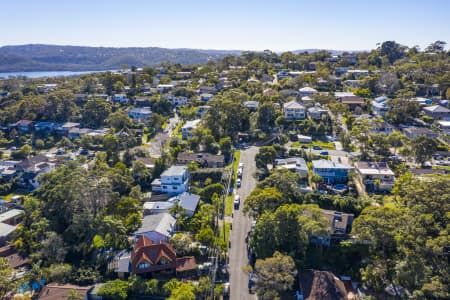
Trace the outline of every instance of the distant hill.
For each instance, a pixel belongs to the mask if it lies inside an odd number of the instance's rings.
[[[124,48],[102,47],[68,46],[33,44],[29,45],[7,46],[0,47],[0,72],[37,71],[75,71],[98,70],[108,70],[119,69],[123,64],[140,67],[149,65],[152,66],[167,61],[183,64],[202,64],[212,60],[219,59],[227,55],[238,55],[242,51],[226,50],[171,49],[154,47],[136,47]]]

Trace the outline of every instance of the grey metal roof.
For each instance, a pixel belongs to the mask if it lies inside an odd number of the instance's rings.
[[[3,222],[13,218],[21,215],[25,213],[24,212],[23,210],[16,209],[12,209],[4,213],[0,214],[0,222]]]
[[[168,201],[173,203],[178,200],[179,200],[179,204],[184,208],[189,211],[195,211],[200,200],[200,196],[191,193],[185,192],[181,194],[171,198]]]
[[[0,237],[5,237],[12,233],[16,228],[16,226],[12,226],[4,223],[0,223]]]
[[[177,220],[168,213],[160,213],[144,216],[141,227],[134,234],[139,234],[154,231],[166,236],[169,236],[173,229]]]

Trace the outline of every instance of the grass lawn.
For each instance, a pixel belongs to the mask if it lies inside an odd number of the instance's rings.
[[[233,195],[229,195],[226,197],[225,206],[225,215],[227,216],[231,216],[232,212],[233,212],[233,208],[234,204],[233,203],[234,199],[234,195],[232,194]]]
[[[225,235],[225,241],[228,241],[229,240],[230,230],[230,223],[228,222],[223,223],[225,224],[225,230],[223,230],[224,228],[222,227],[220,231],[220,236],[222,242],[224,239],[224,233]]]

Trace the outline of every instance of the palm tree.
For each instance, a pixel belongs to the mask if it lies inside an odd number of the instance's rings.
[[[186,222],[186,214],[187,210],[183,207],[180,204],[178,199],[177,199],[174,204],[169,210],[169,211],[175,218],[177,222],[176,223],[176,230],[179,231],[181,226],[183,228]]]

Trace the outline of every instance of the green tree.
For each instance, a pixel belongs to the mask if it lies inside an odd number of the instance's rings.
[[[192,242],[192,241],[191,237],[187,234],[183,233],[177,233],[171,237],[170,242],[173,246],[177,254],[181,256],[186,254],[189,253]]]
[[[99,288],[98,295],[103,297],[108,300],[123,300],[127,299],[128,295],[128,291],[129,287],[128,282],[119,279],[115,279],[117,280],[108,281],[103,285]]]
[[[274,161],[277,155],[277,153],[274,147],[272,146],[262,146],[259,150],[255,157],[255,160],[257,168],[261,169],[265,169],[267,168],[267,164],[273,164]]]
[[[437,144],[435,140],[429,137],[425,136],[419,136],[421,137],[417,137],[412,140],[411,145],[412,151],[416,161],[417,162],[423,165],[423,163],[430,159],[437,149]]]
[[[13,274],[7,258],[0,258],[0,298],[4,299],[7,293],[13,290],[15,286],[15,282],[10,279],[11,275]]]
[[[119,110],[115,112],[110,114],[107,119],[107,122],[110,127],[116,129],[114,130],[119,131],[125,128],[131,128],[133,125],[132,121],[128,115],[127,113],[122,110]]]
[[[277,251],[276,251],[272,257],[256,261],[255,268],[258,279],[256,282],[256,288],[258,295],[262,299],[272,300],[273,299],[280,299],[281,293],[292,290],[295,280],[297,274],[297,270],[293,259],[289,256],[284,255]]]
[[[266,211],[273,212],[277,208],[283,204],[287,204],[289,200],[288,198],[284,198],[282,194],[274,187],[264,188],[265,189],[258,188],[254,189],[249,196],[245,199],[244,206],[244,212],[249,213],[257,217]]]
[[[84,107],[82,113],[82,119],[83,123],[86,127],[93,128],[97,128],[103,125],[108,117],[111,113],[111,107],[110,103],[104,100],[100,99],[96,99],[87,102]]]

